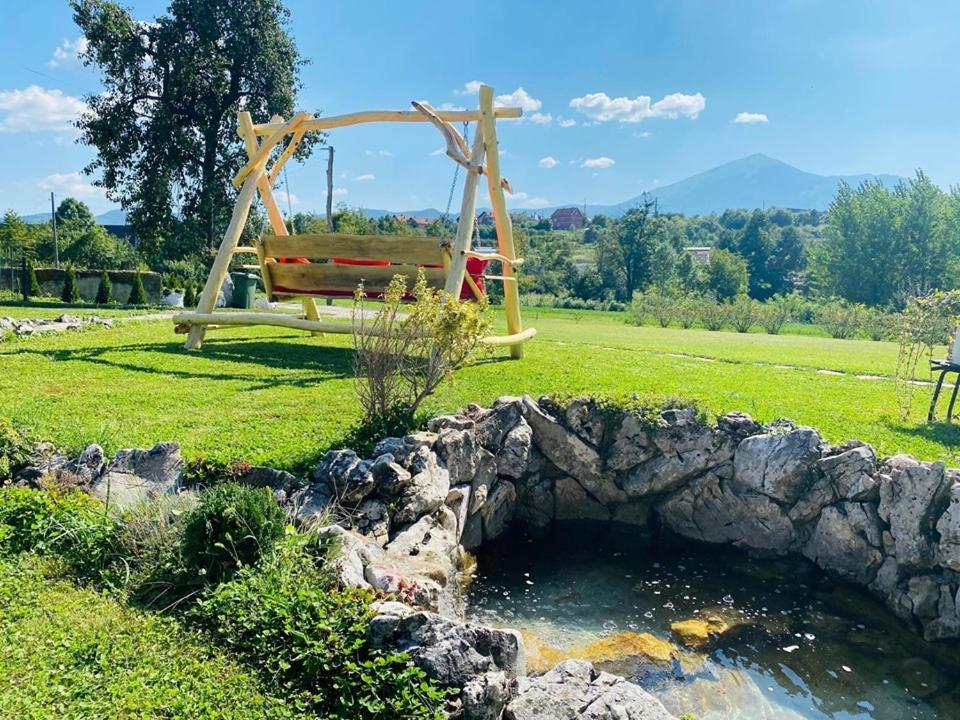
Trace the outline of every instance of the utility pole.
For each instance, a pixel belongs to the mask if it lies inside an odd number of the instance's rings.
[[[330,234],[334,230],[332,217],[333,195],[333,176],[334,146],[327,146],[328,158],[326,178],[327,178],[326,215],[327,230]]]
[[[59,270],[59,255],[57,222],[55,210],[55,199],[54,194],[52,191],[50,195],[51,207],[51,213],[52,227],[54,246],[54,267]]]

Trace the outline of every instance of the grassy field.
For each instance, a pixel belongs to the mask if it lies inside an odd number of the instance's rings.
[[[187,353],[167,320],[133,322],[110,329],[0,343],[0,414],[72,449],[97,441],[111,450],[124,446],[146,446],[161,440],[179,440],[187,456],[199,454],[221,459],[240,458],[294,469],[304,467],[338,441],[359,416],[353,393],[349,336],[312,337],[276,328],[246,328],[211,332],[201,353]],[[795,335],[743,334],[628,325],[623,314],[531,308],[524,317],[540,331],[521,362],[507,360],[503,351],[459,372],[456,382],[431,399],[429,411],[453,410],[470,402],[487,403],[503,394],[625,394],[692,398],[711,414],[740,409],[764,421],[785,417],[818,427],[833,443],[855,437],[874,444],[881,454],[909,452],[926,459],[960,460],[960,430],[952,426],[921,424],[929,397],[927,388],[918,388],[912,421],[899,420],[892,377],[897,355],[896,344]],[[22,314],[22,309],[0,309],[0,314]]]

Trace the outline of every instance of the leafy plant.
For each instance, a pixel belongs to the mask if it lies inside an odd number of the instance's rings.
[[[646,302],[646,297],[644,293],[636,290],[633,294],[629,309],[632,323],[639,326],[643,326],[649,313],[649,309]]]
[[[900,317],[881,308],[868,308],[865,313],[863,327],[871,340],[878,341],[889,340],[897,337],[898,328],[899,329]]]
[[[730,307],[729,303],[721,303],[713,296],[708,296],[701,301],[698,308],[700,320],[708,331],[719,331],[730,321]]]
[[[387,424],[404,415],[414,418],[422,402],[445,381],[452,378],[455,370],[470,362],[492,322],[486,302],[460,302],[447,293],[430,289],[421,270],[411,290],[412,301],[404,315],[401,304],[407,292],[407,279],[403,276],[395,276],[384,292],[383,303],[371,321],[365,311],[363,286],[358,287],[354,300],[353,314],[355,359],[354,364],[355,387],[367,421]]]
[[[66,269],[64,285],[62,291],[61,298],[65,303],[72,304],[77,304],[80,300],[79,289],[78,289],[76,273],[72,266]]]
[[[62,493],[18,487],[0,487],[0,554],[7,555],[30,551],[41,555],[52,554],[62,556],[76,575],[81,579],[97,582],[110,580],[111,566],[117,555],[118,519],[107,513],[103,504],[81,491]]]
[[[28,262],[27,264],[25,284],[28,297],[38,297],[43,295],[43,291],[40,285],[32,262]]]
[[[681,327],[685,329],[690,329],[698,318],[699,312],[698,302],[696,298],[691,296],[676,297],[674,314]]]
[[[35,447],[37,443],[25,433],[3,418],[0,418],[0,483],[10,480],[18,472],[29,464]]]
[[[141,306],[149,304],[142,278],[141,273],[137,272],[134,277],[132,288],[127,303],[128,305]]]
[[[446,695],[402,654],[383,653],[368,646],[367,632],[371,615],[372,594],[358,589],[337,590],[308,546],[308,537],[292,533],[257,568],[245,567],[232,580],[212,588],[190,612],[190,616],[285,690],[285,694],[329,720],[371,720],[392,717],[420,720],[440,720]]]
[[[773,295],[770,299],[758,306],[758,321],[768,334],[776,335],[780,333],[784,324],[793,318],[795,305],[792,296]]]
[[[644,294],[646,307],[649,313],[661,328],[667,328],[675,318],[676,310],[676,298],[670,296],[664,293],[653,290]]]
[[[252,467],[249,462],[237,459],[227,461],[211,459],[200,455],[187,462],[184,474],[184,479],[187,484],[206,487],[227,483],[235,483],[249,473]]]
[[[112,282],[107,271],[103,270],[100,275],[100,280],[95,303],[101,305],[113,304],[114,300]]]
[[[284,515],[269,489],[249,487],[228,483],[213,487],[201,494],[199,505],[186,516],[181,543],[181,551],[186,568],[196,572],[208,582],[216,583],[228,578],[240,568],[255,564],[260,557],[269,552],[284,531]]]
[[[759,303],[745,296],[741,296],[729,305],[730,321],[736,331],[740,333],[747,333],[760,319]]]
[[[898,404],[903,418],[907,418],[912,408],[917,367],[921,358],[932,360],[935,346],[948,342],[960,320],[960,290],[947,292],[936,292],[924,297],[915,299],[907,305],[901,316],[899,349],[896,370],[896,388]],[[959,342],[953,336],[953,343]]]
[[[195,307],[197,302],[196,288],[194,282],[189,282],[185,285],[183,303],[185,308]]]
[[[854,337],[863,327],[866,317],[866,310],[864,306],[837,299],[822,303],[816,312],[816,321],[835,339],[848,339]]]

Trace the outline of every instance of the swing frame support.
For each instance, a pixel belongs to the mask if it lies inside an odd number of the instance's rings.
[[[508,335],[484,338],[487,345],[509,347],[512,358],[523,358],[523,344],[537,333],[534,328],[522,328],[516,268],[524,261],[516,256],[511,222],[503,189],[510,184],[501,176],[496,120],[521,117],[521,108],[494,107],[494,88],[483,84],[479,91],[479,109],[460,111],[436,111],[425,103],[414,103],[414,111],[370,111],[320,118],[302,112],[287,121],[275,115],[268,123],[256,125],[248,112],[239,112],[237,132],[245,144],[248,161],[234,178],[234,184],[239,190],[232,215],[197,304],[196,311],[181,313],[173,318],[177,332],[187,333],[186,349],[200,349],[207,329],[232,326],[267,325],[305,330],[314,334],[358,332],[352,323],[322,322],[313,297],[323,292],[296,293],[276,288],[271,278],[277,259],[267,254],[267,238],[255,241],[253,248],[239,245],[253,203],[259,194],[276,240],[290,236],[272,188],[284,164],[292,157],[306,133],[373,122],[430,122],[437,126],[447,142],[447,154],[467,170],[456,234],[451,244],[442,247],[444,290],[456,299],[465,280],[476,295],[481,292],[466,270],[467,257],[480,257],[471,247],[475,227],[477,195],[481,174],[485,175],[493,212],[498,243],[497,253],[484,256],[502,262],[503,275],[489,277],[503,282]],[[216,301],[235,253],[255,250],[268,297],[272,300],[276,294],[300,297],[304,317],[268,312],[215,312]],[[470,149],[450,123],[475,122],[478,126]],[[298,241],[313,237],[320,241],[350,242],[349,236],[297,236]],[[268,162],[282,143],[286,144],[268,169]],[[380,239],[374,236],[362,238],[365,246]],[[382,238],[385,247],[403,238]],[[337,270],[346,277],[348,270]],[[398,265],[398,270],[412,266]]]

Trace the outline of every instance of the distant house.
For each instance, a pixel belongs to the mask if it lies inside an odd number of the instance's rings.
[[[483,225],[495,225],[495,219],[493,213],[490,211],[484,211],[478,215],[477,220],[478,224]]]
[[[427,229],[430,225],[432,221],[429,218],[408,216],[404,214],[396,214],[392,217],[397,221],[401,223],[406,224],[413,228],[423,230]]]
[[[585,226],[586,219],[582,211],[576,207],[568,207],[566,208],[559,208],[553,212],[550,218],[551,227],[556,230],[581,229]]]
[[[700,264],[706,264],[710,262],[711,253],[713,248],[708,246],[691,246],[684,249],[691,257],[694,262]]]

